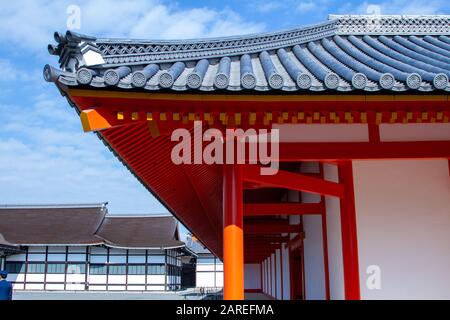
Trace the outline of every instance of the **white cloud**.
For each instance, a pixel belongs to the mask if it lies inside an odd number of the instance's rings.
[[[75,203],[109,201],[112,212],[133,213],[166,212],[165,208],[155,200],[118,160],[114,158],[95,135],[83,133],[77,116],[64,99],[54,94],[45,93],[36,97],[32,106],[20,105],[0,105],[0,114],[2,114],[2,125],[0,129],[0,191],[2,203]]]
[[[312,11],[318,8],[318,3],[313,1],[303,1],[298,4],[296,9],[300,12],[303,13],[311,12]]]
[[[0,82],[3,81],[13,81],[20,80],[27,81],[32,79],[32,77],[29,72],[30,71],[25,71],[16,67],[10,60],[2,58],[0,58]]]
[[[266,13],[285,7],[286,3],[285,2],[277,1],[255,1],[251,3],[251,6],[261,13]]]
[[[390,0],[388,1],[383,1],[375,2],[367,1],[361,4],[349,12],[350,5],[348,2],[346,6],[342,6],[348,11],[346,13],[365,14],[369,14],[366,9],[371,5],[378,5],[380,8],[380,13],[386,15],[394,14],[405,15],[427,15],[442,14],[446,11],[448,11],[448,0]],[[340,13],[345,13],[343,11]]]
[[[100,0],[92,1],[82,0],[77,3],[81,10],[81,32],[102,37],[160,38],[191,38],[252,33],[264,30],[264,25],[246,21],[237,13],[229,9],[217,10],[204,7],[186,9],[182,9],[165,1],[153,0],[130,0],[126,1]],[[61,1],[43,0],[39,1],[25,0],[18,0],[2,3],[0,14],[0,40],[14,43],[26,48],[36,50],[43,50],[49,42],[53,42],[52,37],[53,32],[57,30],[62,31],[66,29],[66,21],[68,16],[66,12],[67,7],[73,3],[69,0]]]

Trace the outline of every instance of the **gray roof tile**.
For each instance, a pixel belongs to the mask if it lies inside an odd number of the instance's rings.
[[[167,41],[99,39],[69,32],[65,35],[55,34],[56,45],[49,45],[49,52],[60,56],[60,70],[46,66],[44,76],[48,81],[59,82],[69,86],[118,87],[124,89],[158,90],[165,89],[180,91],[189,90],[211,91],[216,90],[294,91],[307,90],[315,91],[330,90],[346,91],[357,90],[373,91],[384,90],[404,91],[409,90],[419,90],[423,91],[440,90],[450,91],[449,81],[450,73],[450,25],[450,16],[331,16],[329,21],[317,25],[278,32],[211,39],[175,40]],[[105,63],[100,65],[87,66],[82,57],[90,50],[100,53]]]

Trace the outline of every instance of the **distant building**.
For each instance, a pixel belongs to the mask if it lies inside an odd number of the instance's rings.
[[[98,290],[102,291],[125,290],[131,291],[176,290],[181,289],[181,258],[192,254],[179,237],[177,221],[171,216],[137,215],[108,215],[105,204],[89,204],[85,205],[41,206],[14,206],[0,207],[0,252],[1,266],[9,272],[9,279],[13,284],[15,290]]]
[[[195,236],[189,235],[186,240],[186,245],[197,255],[196,262],[196,266],[195,273],[196,277],[195,281],[197,287],[214,288],[218,288],[223,287],[223,262],[208,250]]]

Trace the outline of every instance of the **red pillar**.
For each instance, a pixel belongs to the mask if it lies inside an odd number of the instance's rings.
[[[359,265],[357,238],[356,218],[354,194],[352,162],[348,161],[339,164],[339,182],[344,184],[344,197],[340,200],[341,222],[342,246],[344,275],[345,297],[348,300],[360,300],[360,294]]]
[[[223,225],[224,229],[223,234],[224,280],[224,300],[244,300],[244,275],[243,230],[243,193],[242,182],[239,165],[223,165]]]

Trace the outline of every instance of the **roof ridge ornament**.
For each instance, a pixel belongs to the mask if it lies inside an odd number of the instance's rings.
[[[334,21],[338,24],[336,33],[340,35],[437,35],[450,34],[450,15],[332,15],[328,17],[329,21]]]

